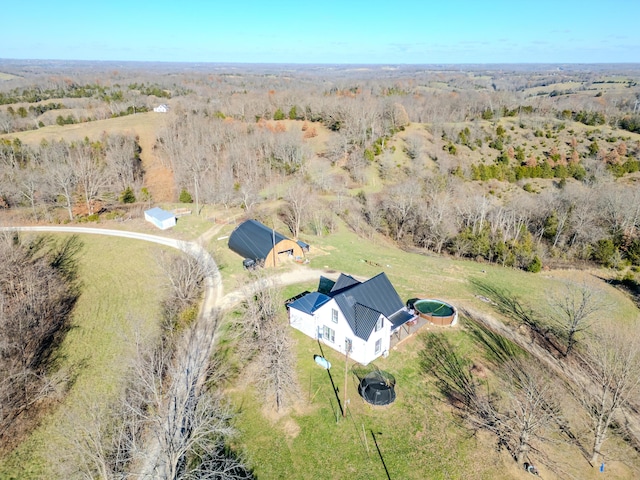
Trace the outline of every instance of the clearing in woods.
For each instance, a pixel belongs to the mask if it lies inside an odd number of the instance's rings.
[[[34,130],[1,135],[0,138],[19,138],[21,142],[33,145],[39,144],[42,140],[53,141],[64,140],[69,142],[82,140],[86,137],[92,140],[98,140],[104,133],[113,134],[133,134],[137,136],[141,150],[141,158],[145,175],[144,183],[155,202],[165,202],[174,200],[174,189],[172,172],[162,164],[154,149],[158,133],[164,128],[167,118],[165,114],[153,112],[147,112],[119,117],[61,126],[53,125]]]

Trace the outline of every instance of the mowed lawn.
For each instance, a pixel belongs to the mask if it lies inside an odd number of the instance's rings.
[[[291,410],[277,415],[270,405],[264,406],[259,391],[245,378],[230,387],[230,394],[237,409],[236,426],[240,433],[235,445],[236,449],[245,453],[260,480],[285,478],[308,479],[386,479],[385,465],[392,479],[435,479],[468,478],[473,479],[520,478],[522,472],[505,451],[496,450],[496,438],[485,433],[468,431],[453,414],[449,405],[441,398],[434,383],[421,373],[419,353],[423,345],[418,335],[406,340],[391,351],[388,358],[375,360],[375,366],[392,374],[397,380],[397,401],[386,407],[369,406],[358,394],[353,361],[348,363],[346,377],[348,414],[346,418],[337,418],[337,401],[328,373],[313,362],[314,354],[324,354],[332,363],[331,375],[342,403],[345,397],[345,357],[297,331],[290,330],[295,345],[298,386],[297,401]],[[621,322],[638,317],[638,310],[630,299],[588,272],[566,271],[531,273],[492,265],[405,252],[379,238],[363,241],[341,224],[337,232],[325,237],[304,237],[311,244],[310,267],[332,272],[344,272],[360,277],[369,278],[383,271],[388,275],[403,301],[413,297],[442,298],[457,306],[469,306],[498,317],[498,312],[485,301],[475,285],[482,283],[512,294],[535,310],[544,312],[547,307],[545,296],[563,287],[561,280],[585,281],[602,291],[608,306],[606,317]],[[426,327],[420,332],[435,331],[445,333],[460,352],[480,352],[462,326],[452,328]],[[568,449],[557,460],[576,464],[584,478],[599,478],[576,449]],[[286,287],[282,298],[288,298],[305,290],[314,291],[317,283]],[[631,471],[618,462],[623,479]],[[384,466],[374,442],[374,436],[384,460]],[[635,455],[629,462],[638,465],[638,459]],[[283,318],[283,328],[288,328]]]
[[[82,292],[73,314],[72,327],[65,339],[61,350],[60,370],[69,373],[76,380],[67,396],[20,447],[0,463],[0,478],[39,479],[58,478],[55,473],[56,462],[64,462],[65,455],[73,442],[74,422],[89,421],[87,407],[98,413],[117,393],[132,353],[134,335],[138,332],[144,337],[152,339],[159,333],[159,300],[161,296],[161,276],[152,255],[161,247],[141,241],[94,235],[80,235],[84,246],[80,256],[80,278],[82,282]]]

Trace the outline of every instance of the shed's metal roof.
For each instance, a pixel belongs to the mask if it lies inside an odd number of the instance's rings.
[[[164,210],[158,207],[155,207],[143,212],[147,215],[158,220],[162,221],[176,217],[174,213]]]

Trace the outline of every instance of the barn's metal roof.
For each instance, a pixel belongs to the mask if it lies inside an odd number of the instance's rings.
[[[238,226],[231,234],[228,243],[229,248],[243,257],[252,259],[257,261],[264,260],[276,244],[288,238],[283,235],[255,220],[247,220]]]

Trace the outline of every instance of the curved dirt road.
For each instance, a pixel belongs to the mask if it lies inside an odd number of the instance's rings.
[[[180,434],[180,428],[175,427],[185,424],[183,416],[189,416],[194,403],[189,400],[196,397],[206,377],[213,346],[215,342],[215,332],[218,316],[215,311],[222,298],[222,282],[216,263],[209,253],[200,244],[153,235],[127,231],[96,228],[44,226],[32,227],[0,227],[0,231],[70,233],[79,234],[92,234],[114,236],[156,243],[180,250],[194,257],[204,264],[206,271],[204,298],[197,321],[185,332],[176,351],[174,371],[180,373],[180,378],[173,378],[170,387],[171,401],[164,404],[165,413],[146,440],[141,457],[145,460],[139,465],[140,471],[137,478],[164,478],[171,477],[171,469],[161,454],[164,445],[173,443]]]

